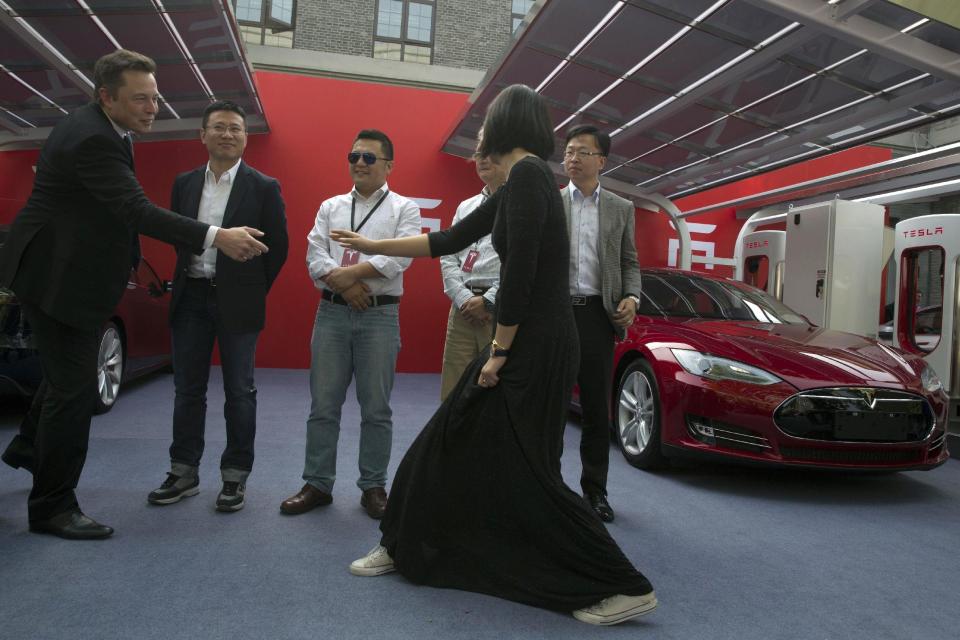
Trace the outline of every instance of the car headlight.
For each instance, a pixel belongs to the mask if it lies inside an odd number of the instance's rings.
[[[932,366],[926,365],[921,373],[920,377],[923,388],[930,393],[935,393],[941,390],[943,387],[942,383]]]
[[[762,385],[767,385],[779,383],[781,379],[761,369],[733,360],[705,354],[694,350],[678,349],[671,349],[674,356],[683,368],[689,373],[709,379],[722,380],[731,380]]]

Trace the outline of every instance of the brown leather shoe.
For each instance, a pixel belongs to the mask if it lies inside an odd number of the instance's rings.
[[[387,502],[387,493],[383,487],[374,487],[363,491],[360,503],[370,517],[378,520],[382,518],[384,514]]]
[[[298,515],[309,511],[319,506],[324,506],[332,503],[332,496],[308,483],[306,483],[298,493],[283,501],[280,507],[281,512],[288,515]]]

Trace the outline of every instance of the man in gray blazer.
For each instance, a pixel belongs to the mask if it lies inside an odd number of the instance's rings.
[[[570,294],[579,335],[581,356],[578,380],[583,418],[580,450],[582,464],[581,487],[585,498],[603,521],[612,522],[615,514],[605,498],[609,460],[610,401],[614,345],[616,339],[623,339],[637,312],[641,283],[634,236],[634,207],[631,202],[599,187],[599,176],[610,150],[610,137],[590,125],[581,125],[568,130],[564,155],[564,168],[571,181],[562,191],[570,239]]]

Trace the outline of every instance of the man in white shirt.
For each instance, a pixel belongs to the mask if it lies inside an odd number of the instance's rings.
[[[285,209],[278,181],[259,172],[240,160],[247,141],[245,111],[234,102],[220,101],[207,106],[202,119],[201,140],[208,150],[209,162],[176,178],[172,191],[171,210],[214,226],[253,226],[265,232],[262,240],[270,249],[268,253],[240,262],[231,261],[212,248],[198,254],[179,248],[170,312],[175,392],[173,420],[173,439],[170,449],[171,469],[162,485],[147,496],[150,504],[168,505],[199,492],[198,470],[204,447],[206,396],[214,340],[219,346],[225,396],[224,415],[228,440],[220,462],[223,487],[216,501],[216,510],[230,513],[244,507],[245,485],[253,464],[256,423],[256,392],[254,374],[256,343],[265,322],[266,295],[286,260],[288,248]]]
[[[332,491],[336,476],[336,462],[341,410],[351,378],[356,381],[356,392],[361,411],[358,486],[362,491],[361,504],[371,518],[381,519],[386,505],[386,474],[392,446],[392,411],[389,404],[400,341],[398,309],[403,289],[403,272],[411,263],[411,259],[364,255],[342,247],[328,237],[330,230],[348,228],[375,239],[415,236],[421,233],[420,209],[413,201],[391,191],[386,180],[393,167],[393,146],[388,136],[379,130],[364,130],[359,132],[347,157],[354,186],[351,192],[325,200],[320,206],[314,226],[308,236],[307,264],[310,277],[322,294],[315,321],[311,343],[311,409],[307,424],[304,487],[281,504],[281,513],[295,515],[332,502]]]
[[[610,137],[590,125],[580,125],[567,132],[563,166],[571,181],[561,192],[570,232],[570,295],[579,336],[581,357],[578,380],[583,418],[580,449],[582,466],[581,485],[584,496],[601,519],[606,522],[614,521],[614,513],[605,496],[609,458],[610,402],[614,344],[616,339],[623,339],[636,314],[640,302],[641,280],[635,245],[635,208],[631,202],[600,187],[599,176],[610,150]]]
[[[448,318],[441,377],[441,401],[446,398],[456,385],[465,369],[491,343],[492,333],[493,308],[499,281],[500,261],[488,234],[460,253],[441,257],[440,260],[445,294],[449,297],[452,303]],[[505,177],[500,169],[487,158],[474,154],[477,174],[485,185],[480,193],[460,203],[451,224],[455,224],[475,210],[503,184]]]

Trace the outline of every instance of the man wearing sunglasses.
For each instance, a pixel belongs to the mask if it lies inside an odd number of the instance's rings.
[[[631,202],[600,187],[599,178],[610,149],[610,137],[590,125],[579,125],[567,132],[563,166],[571,182],[561,191],[570,234],[570,294],[581,347],[581,356],[578,379],[582,412],[582,426],[580,450],[582,466],[581,485],[584,496],[601,519],[606,522],[614,521],[614,513],[606,497],[609,460],[610,401],[614,345],[616,339],[623,339],[636,314],[640,302],[641,280],[635,245],[635,208]]]
[[[225,398],[224,412],[227,440],[220,462],[222,489],[215,503],[219,512],[234,512],[244,507],[246,480],[253,466],[257,403],[254,376],[256,342],[265,322],[266,296],[287,258],[288,244],[284,203],[278,181],[253,169],[241,159],[247,140],[246,115],[242,107],[227,100],[211,103],[203,112],[200,137],[208,152],[208,163],[177,177],[172,190],[171,209],[184,216],[210,224],[255,227],[265,232],[261,240],[270,251],[241,262],[230,261],[211,249],[197,255],[178,248],[170,312],[175,392],[170,471],[162,485],[147,496],[149,504],[169,505],[199,492],[199,467],[204,448],[206,397],[214,340],[219,347]]]
[[[414,202],[390,190],[386,180],[393,167],[394,149],[389,137],[379,130],[360,130],[346,159],[354,187],[349,193],[323,201],[308,239],[307,264],[310,276],[321,293],[311,341],[311,409],[307,424],[306,450],[302,489],[281,504],[281,513],[295,515],[332,502],[332,491],[336,476],[336,462],[341,410],[351,378],[356,381],[356,392],[361,411],[358,486],[362,492],[361,504],[371,518],[381,519],[386,505],[386,473],[392,446],[392,411],[389,404],[400,341],[398,308],[403,289],[403,272],[411,264],[411,259],[364,255],[344,248],[329,238],[329,230],[350,228],[376,240],[421,234],[420,209]]]

